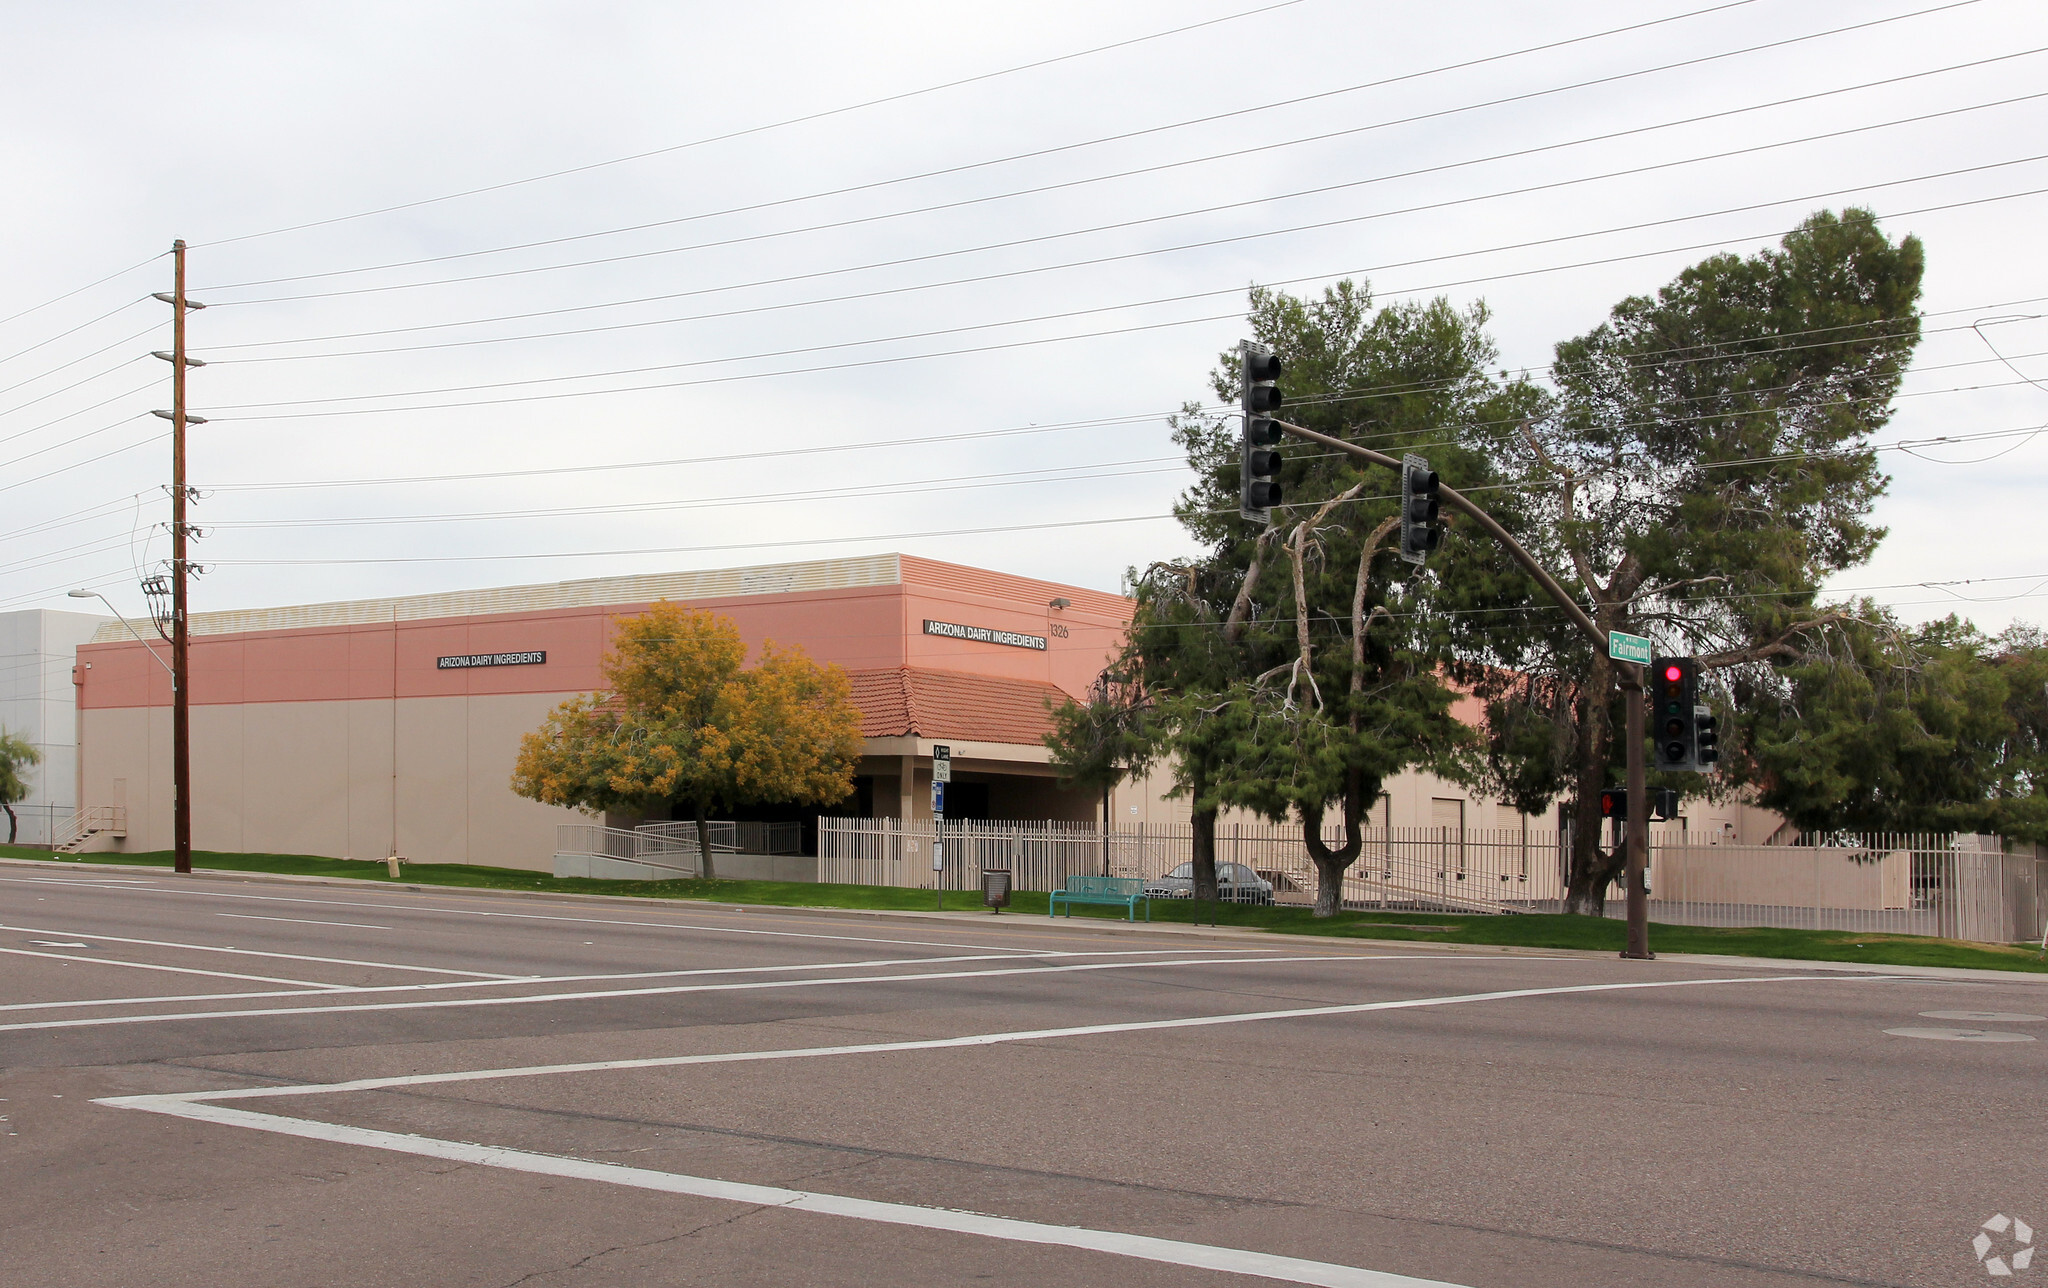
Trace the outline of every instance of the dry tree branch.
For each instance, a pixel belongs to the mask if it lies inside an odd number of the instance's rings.
[[[1268,527],[1256,540],[1252,559],[1226,620],[1223,637],[1227,644],[1236,644],[1242,638],[1248,619],[1254,596],[1271,542],[1279,536],[1282,530],[1276,527]]]
[[[1362,548],[1352,607],[1352,670],[1350,690],[1355,694],[1361,691],[1363,684],[1364,660],[1364,642],[1371,620],[1384,616],[1390,618],[1383,605],[1375,606],[1369,618],[1364,610],[1371,562],[1383,541],[1399,526],[1399,516],[1390,516],[1382,521],[1369,535]]]
[[[1811,656],[1788,643],[1794,635],[1829,625],[1854,620],[1849,614],[1830,612],[1817,618],[1797,623],[1787,628],[1774,639],[1745,649],[1730,650],[1696,659],[1702,669],[1719,669],[1750,664],[1771,657],[1807,658]]]
[[[1519,427],[1525,440],[1543,465],[1557,474],[1563,481],[1563,509],[1561,531],[1567,531],[1575,521],[1577,493],[1580,481],[1574,472],[1558,464],[1543,447],[1532,429],[1532,421],[1524,420]],[[1577,542],[1567,539],[1565,545],[1577,573],[1597,608],[1603,606],[1605,591],[1593,574],[1588,556]]]
[[[1309,525],[1305,522],[1295,528],[1293,538],[1287,546],[1292,567],[1298,654],[1293,674],[1290,678],[1287,694],[1287,703],[1291,708],[1300,676],[1308,667],[1312,657],[1312,651],[1306,597],[1303,546]],[[1311,688],[1315,695],[1317,710],[1321,709],[1321,696],[1311,674],[1309,678]]]

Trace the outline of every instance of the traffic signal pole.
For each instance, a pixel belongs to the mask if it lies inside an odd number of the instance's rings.
[[[1649,805],[1644,750],[1646,738],[1645,721],[1647,700],[1641,668],[1623,662],[1621,683],[1626,711],[1627,766],[1627,816],[1624,875],[1627,924],[1624,958],[1647,959],[1654,957],[1648,944],[1646,874]]]
[[[1624,958],[1648,959],[1653,956],[1648,946],[1646,869],[1649,806],[1645,762],[1645,693],[1643,669],[1635,664],[1617,661],[1621,688],[1627,696],[1626,741],[1628,799],[1624,878],[1626,891],[1627,937]],[[1466,515],[1506,550],[1599,649],[1608,647],[1607,635],[1542,565],[1487,512],[1452,488],[1439,484],[1437,492],[1441,504]],[[1277,419],[1272,422],[1290,435],[1402,473],[1401,459],[1331,436]]]

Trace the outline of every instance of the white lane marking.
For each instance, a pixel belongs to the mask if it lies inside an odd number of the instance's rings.
[[[32,877],[28,878],[8,878],[11,882],[68,885],[92,887],[111,886],[124,886],[133,887],[150,886],[155,884],[154,879],[138,878],[110,878],[85,880],[69,878],[51,877]]]
[[[684,985],[655,988],[617,989],[515,996],[424,1001],[96,1017],[62,1020],[24,1022],[0,1025],[0,1032],[170,1022],[188,1020],[515,1005],[710,992],[747,991],[866,984],[882,984],[1107,970],[1357,960],[1372,960],[1368,957],[1317,956],[1097,963],[974,971],[922,972],[908,974]]]
[[[2000,1043],[2034,1042],[2035,1038],[2029,1034],[2005,1031],[1924,1027],[1900,1027],[1883,1030],[1889,1035],[1920,1039],[1968,1042]]]
[[[1117,1232],[1028,1221],[978,1213],[728,1181],[298,1119],[210,1105],[169,1103],[131,1106],[183,1118],[332,1143],[359,1146],[526,1173],[597,1182],[755,1206],[1087,1251],[1326,1288],[1462,1288],[1447,1282],[1240,1249]]]
[[[2025,1023],[2042,1022],[2048,1018],[2041,1015],[2021,1013],[1974,1010],[1944,1010],[1918,1013],[1924,1018],[1964,1021],[1982,1023]]]
[[[465,916],[555,922],[584,925],[607,925],[695,931],[713,933],[947,948],[973,948],[1028,956],[1047,955],[1047,950],[1016,946],[780,931],[662,921],[637,921],[380,902],[255,895],[187,888],[121,886],[147,893],[371,909],[383,912],[424,912]],[[1267,950],[1259,948],[1217,948],[1204,951],[1255,953]],[[756,915],[773,916],[778,910],[767,907]],[[0,878],[0,883],[19,882],[21,878]],[[860,910],[846,910],[851,916]]]
[[[332,927],[392,930],[392,927],[358,923],[313,920],[294,918],[264,916],[248,914],[218,913],[214,915],[227,918],[257,920]]]
[[[243,992],[91,999],[19,1003],[0,1005],[0,1012],[66,1009],[106,1006],[118,1006],[239,1000],[317,996],[331,996],[337,993],[356,993],[364,990],[339,985],[308,989],[283,989]],[[428,986],[397,986],[402,987],[432,987]]]
[[[500,981],[515,981],[527,978],[522,976],[421,966],[243,949],[234,947],[204,945],[94,934],[91,938],[100,943],[120,943],[194,951],[220,953],[326,964],[348,965],[380,969],[462,976]],[[0,924],[0,931],[59,934],[72,932],[58,932],[51,929]]]
[[[322,982],[231,973],[138,962],[16,949],[0,948],[0,953],[31,957],[201,976],[290,985],[317,991],[316,995],[324,995],[339,990],[345,990],[346,986],[326,984]]]
[[[91,946],[89,943],[76,941],[50,941],[30,940],[31,945],[35,947],[58,948],[87,948]]]
[[[733,1182],[232,1109],[211,1101],[321,1094],[493,1078],[541,1076],[558,1073],[960,1047],[1055,1038],[1419,1008],[1531,997],[1657,988],[1781,982],[1873,982],[1882,976],[1797,975],[1636,982],[1527,989],[1265,1012],[974,1035],[968,1037],[784,1051],[768,1051],[419,1075],[292,1087],[265,1087],[100,1099],[94,1103],[297,1137],[518,1171],[875,1222],[1083,1250],[1330,1288],[1452,1288],[1456,1285],[1361,1268],[1131,1234],[1023,1221],[997,1216]]]
[[[0,1012],[177,1002],[323,996],[338,990],[353,995],[616,981],[720,975],[805,972],[910,965],[950,964],[962,962],[1019,960],[1014,954],[1002,953],[742,967],[697,968],[625,973],[522,977],[507,979],[444,981],[402,985],[368,986],[323,985],[315,990],[275,990],[242,993],[94,999],[6,1004],[0,1004]],[[1164,949],[1067,952],[1044,955],[1062,957],[1169,956],[1176,960],[1205,949]],[[1432,953],[1428,960],[1456,959]],[[1388,955],[1385,960],[1410,959]]]
[[[1019,1042],[1348,1015],[1538,997],[1652,989],[1783,982],[1859,983],[1893,979],[1897,977],[1821,974],[1748,977],[1726,977],[1542,987],[1277,1010],[988,1033],[956,1037],[836,1046],[656,1057],[367,1078],[338,1083],[274,1086],[108,1098],[95,1103],[146,1109],[169,1103],[317,1095],[458,1082],[549,1076],[561,1074],[979,1047]]]

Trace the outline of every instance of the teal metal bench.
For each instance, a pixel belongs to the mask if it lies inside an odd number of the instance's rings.
[[[1067,915],[1071,916],[1071,906],[1076,903],[1125,906],[1128,920],[1134,920],[1138,905],[1143,902],[1147,922],[1150,918],[1149,900],[1144,893],[1143,879],[1099,876],[1075,875],[1067,878],[1064,889],[1052,892],[1049,901],[1049,916],[1057,916],[1063,902],[1068,905]]]

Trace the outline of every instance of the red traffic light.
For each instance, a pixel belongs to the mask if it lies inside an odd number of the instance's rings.
[[[1675,665],[1668,665],[1664,672],[1664,678],[1668,681],[1681,681],[1684,674],[1682,667]]]

